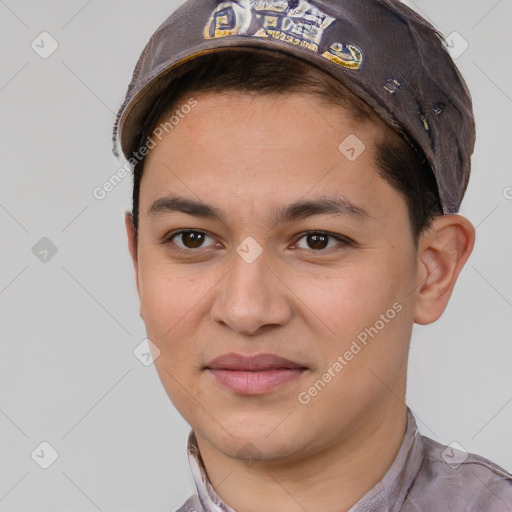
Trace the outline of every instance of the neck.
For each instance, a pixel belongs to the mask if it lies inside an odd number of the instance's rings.
[[[198,445],[209,479],[220,498],[236,512],[261,512],[271,510],[283,512],[303,512],[307,510],[321,510],[325,512],[338,512],[349,509],[383,478],[395,459],[403,440],[407,422],[405,405],[393,396],[393,400],[376,410],[341,441],[309,457],[285,463],[278,463],[261,460],[249,466],[240,460],[229,457],[215,449],[207,440],[196,434]]]

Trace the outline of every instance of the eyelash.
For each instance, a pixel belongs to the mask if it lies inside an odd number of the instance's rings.
[[[171,232],[163,239],[161,243],[166,245],[172,243],[173,245],[172,250],[176,252],[189,255],[194,252],[199,252],[204,247],[199,247],[194,249],[190,248],[186,249],[176,245],[172,240],[174,238],[185,233],[199,233],[207,236],[213,239],[206,231],[194,229],[183,229]],[[341,247],[352,245],[355,243],[351,239],[325,231],[317,230],[302,232],[298,235],[295,241],[292,245],[294,246],[302,239],[310,235],[322,235],[336,240],[340,243]],[[320,254],[330,252],[331,249],[336,249],[336,247],[329,247],[331,248],[319,249],[309,249],[311,252]],[[309,250],[307,249],[297,248],[300,250]]]

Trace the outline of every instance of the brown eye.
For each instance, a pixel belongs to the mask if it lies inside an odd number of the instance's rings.
[[[182,240],[185,246],[189,248],[195,248],[200,247],[204,240],[204,234],[196,232],[189,231],[182,234]]]
[[[184,230],[173,235],[169,240],[176,244],[179,248],[186,249],[196,249],[201,247],[204,242],[206,238],[211,238],[205,233],[201,231],[188,230]]]
[[[318,232],[311,232],[306,234],[299,239],[295,245],[301,249],[312,249],[318,251],[338,245],[342,247],[345,245],[348,245],[349,242],[342,237],[333,235],[328,233]],[[302,246],[300,244],[301,240],[305,240],[306,244]],[[331,240],[335,242],[331,244]]]
[[[323,249],[327,246],[328,242],[328,237],[324,235],[320,234],[309,234],[311,235],[307,235],[306,239],[308,244],[310,248],[315,249]]]

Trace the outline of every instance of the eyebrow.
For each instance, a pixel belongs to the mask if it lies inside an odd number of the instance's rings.
[[[305,218],[316,215],[332,215],[362,219],[370,217],[369,213],[363,208],[350,201],[345,196],[338,195],[334,196],[326,196],[311,200],[302,200],[283,206],[271,205],[270,210],[270,220],[277,224]],[[155,217],[165,213],[179,212],[202,218],[216,220],[226,224],[226,216],[222,210],[204,202],[172,195],[157,199],[148,210],[148,216]]]

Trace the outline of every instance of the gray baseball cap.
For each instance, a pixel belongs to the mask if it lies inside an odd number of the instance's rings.
[[[182,64],[207,53],[236,48],[261,49],[287,53],[319,67],[334,77],[373,108],[378,115],[414,147],[421,150],[429,162],[435,176],[444,213],[457,213],[469,180],[472,153],[475,145],[475,128],[471,97],[465,82],[447,51],[442,34],[414,11],[396,0],[187,0],[162,23],[151,37],[138,60],[124,100],[117,114],[113,131],[113,153],[120,157],[119,147],[128,160],[136,150],[140,128],[155,101],[169,83],[180,75]]]

